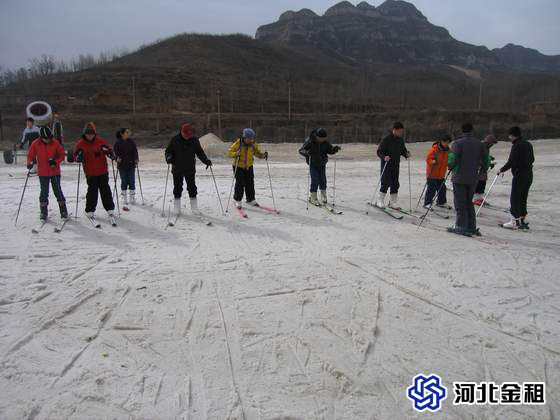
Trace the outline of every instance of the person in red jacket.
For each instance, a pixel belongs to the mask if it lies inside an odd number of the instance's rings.
[[[89,121],[85,126],[83,134],[81,138],[76,145],[74,152],[76,162],[82,163],[88,186],[86,198],[86,216],[93,220],[98,201],[98,196],[100,193],[103,206],[108,213],[110,217],[114,217],[114,209],[115,207],[109,182],[107,158],[115,159],[110,145],[104,139],[97,135],[95,123]]]
[[[450,135],[444,135],[440,141],[434,143],[427,155],[426,160],[427,187],[425,197],[424,208],[430,208],[435,195],[437,194],[437,206],[442,208],[451,209],[447,202],[445,181],[448,164],[449,147],[451,140]]]
[[[53,191],[58,201],[61,218],[66,219],[68,216],[65,198],[61,188],[60,179],[60,165],[64,158],[64,150],[58,141],[53,141],[53,135],[49,127],[41,127],[40,132],[40,137],[33,141],[28,151],[27,168],[31,170],[36,162],[38,166],[37,172],[39,177],[41,190],[39,199],[40,203],[40,219],[46,221],[48,216],[48,206],[49,186],[52,184]]]

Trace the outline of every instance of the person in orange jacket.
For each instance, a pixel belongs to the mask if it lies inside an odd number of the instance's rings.
[[[39,177],[41,190],[39,199],[40,203],[40,219],[46,221],[48,217],[48,198],[50,185],[52,185],[54,194],[58,201],[61,218],[66,219],[68,216],[65,197],[62,191],[60,182],[61,174],[60,165],[64,158],[64,150],[58,141],[53,141],[53,135],[49,127],[41,127],[39,133],[39,138],[33,141],[28,151],[27,162],[27,167],[31,172],[36,162],[38,167],[37,173]]]
[[[111,219],[114,215],[114,209],[115,207],[109,182],[107,157],[113,160],[115,159],[112,149],[106,140],[100,137],[97,133],[95,124],[89,121],[85,126],[83,134],[81,138],[77,143],[75,148],[74,155],[76,162],[82,163],[88,186],[85,211],[87,217],[93,220],[98,201],[98,196],[101,195],[103,206]]]
[[[437,206],[442,208],[451,209],[447,202],[445,181],[448,164],[449,147],[451,140],[450,135],[444,135],[440,141],[434,143],[427,155],[426,162],[427,187],[425,197],[424,208],[430,208],[435,195],[438,194],[437,199]]]

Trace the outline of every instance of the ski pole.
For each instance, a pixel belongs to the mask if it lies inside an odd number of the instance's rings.
[[[479,208],[476,213],[477,218],[484,205],[488,197],[494,186],[500,175],[498,174],[497,173],[490,187],[485,195],[481,204]]]
[[[114,181],[114,189],[116,193],[117,186],[117,182],[115,170],[114,165],[114,161],[115,160],[111,159],[112,168]],[[119,217],[121,216],[120,209],[120,207],[118,193],[116,194],[117,208]]]
[[[237,157],[234,171],[234,175],[233,177],[229,195],[228,200],[226,207],[225,212],[228,213],[229,207],[229,205],[231,198],[236,178],[237,171],[240,158],[240,152],[239,154]],[[241,144],[240,146],[240,150],[241,152]]]
[[[81,162],[79,162],[78,173],[77,191],[76,198],[76,203],[75,218],[77,221],[78,215],[79,195],[80,178],[81,172],[81,166],[82,166]]]
[[[411,157],[407,158],[408,166],[408,172],[409,190],[409,199],[410,211],[412,214],[412,195],[411,190],[412,192],[411,183],[411,171],[410,158]]]
[[[26,191],[26,185],[27,187],[29,176],[30,178],[31,169],[29,169],[27,174],[26,179],[22,193],[18,209],[15,221],[14,226],[18,224],[17,223],[19,216],[23,200],[25,191]]]
[[[224,214],[224,210],[220,195],[217,184],[215,176],[213,172],[212,166],[210,166],[210,169],[211,173],[214,183],[220,206],[222,213],[223,216]]]
[[[388,162],[386,161],[381,161],[384,163],[379,180],[372,196],[371,204],[374,205],[377,198],[379,188],[381,184],[383,177],[383,176],[388,165]]]
[[[433,207],[435,201],[439,195],[442,189],[446,184],[446,182],[449,176],[452,172],[453,171],[449,170],[444,181],[439,188],[436,193],[436,194],[432,200],[429,207],[421,218],[421,221],[418,227],[418,230],[422,225],[423,223],[426,219],[430,211],[432,211]]]
[[[311,157],[309,154],[309,165],[308,174],[307,193],[308,197],[307,199],[306,210],[309,211],[309,204],[311,197],[311,191],[310,193],[311,185]]]
[[[269,165],[268,158],[268,156],[266,160],[268,174],[270,187],[271,191],[272,198],[274,210],[277,211],[273,190],[272,182],[271,177]]]
[[[115,194],[117,193],[116,189],[117,189],[116,183],[117,185],[117,181],[116,180],[115,183],[115,187],[113,191],[112,198],[113,196],[113,201],[115,201]],[[118,181],[118,179],[120,175],[121,174],[117,171],[117,179]],[[113,171],[113,175],[115,175],[114,170]]]
[[[142,205],[146,205],[145,204],[142,187],[139,168],[140,167],[136,166],[138,179],[140,192],[141,194]]]
[[[415,210],[415,212],[418,208],[420,204],[426,190],[428,183],[426,182],[424,186],[421,194],[416,207]]]
[[[336,200],[335,202],[336,196],[336,176],[337,160],[338,159],[334,158],[334,166],[333,185],[333,209],[335,206]]]
[[[168,169],[166,179],[165,188],[164,190],[163,205],[161,217],[165,217],[165,205],[166,195],[168,183],[170,169],[171,165],[169,163],[168,165]]]

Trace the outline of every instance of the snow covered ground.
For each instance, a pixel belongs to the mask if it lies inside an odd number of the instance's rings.
[[[160,150],[141,150],[142,183],[147,206],[135,206],[119,220],[119,228],[109,226],[103,211],[97,210],[103,229],[95,231],[83,216],[85,189],[82,179],[79,219],[57,235],[49,224],[36,236],[30,230],[38,224],[38,180],[31,177],[17,228],[13,222],[26,172],[24,167],[0,165],[0,419],[166,419],[183,418],[312,419],[386,419],[421,418],[405,395],[416,374],[440,374],[449,394],[440,411],[428,416],[440,419],[560,419],[560,251],[559,141],[534,142],[537,160],[529,205],[531,233],[505,231],[496,225],[509,217],[501,211],[484,209],[479,220],[483,239],[461,238],[442,231],[453,222],[433,217],[419,231],[412,217],[397,221],[374,209],[364,214],[379,172],[373,145],[345,146],[337,162],[337,202],[344,215],[336,216],[314,207],[306,211],[307,168],[296,156],[297,145],[264,146],[271,154],[271,169],[280,216],[248,209],[249,218],[243,221],[235,211],[222,218],[210,174],[199,164],[198,180],[200,208],[214,221],[210,228],[187,215],[172,229],[161,216],[166,168]],[[543,406],[453,406],[453,381],[545,381],[547,404]],[[423,157],[429,144],[412,145],[413,207],[425,182]],[[256,163],[257,196],[263,205],[272,205],[264,160]],[[231,180],[231,168],[226,160],[215,158],[215,171],[225,206]],[[75,205],[77,166],[63,166],[63,188],[73,213]],[[490,202],[506,209],[511,179],[509,174],[497,183]],[[401,166],[401,205],[409,207],[407,165]],[[493,152],[502,165],[511,146],[501,142]],[[327,169],[332,187],[333,161]],[[51,215],[58,215],[51,198]]]

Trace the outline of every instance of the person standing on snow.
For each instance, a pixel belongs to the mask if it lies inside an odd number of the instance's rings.
[[[19,146],[23,150],[27,142],[28,146],[29,148],[33,141],[40,137],[40,131],[39,127],[35,126],[33,118],[30,117],[26,119],[26,127],[23,131]]]
[[[482,205],[485,193],[486,186],[488,179],[488,172],[489,170],[494,168],[495,164],[495,158],[489,154],[491,148],[497,143],[497,139],[493,135],[489,135],[484,139],[483,144],[486,148],[489,155],[490,162],[490,166],[488,170],[481,167],[479,171],[479,180],[476,188],[474,197],[472,202],[477,206]]]
[[[390,197],[389,208],[400,210],[398,203],[398,191],[400,186],[399,182],[400,162],[400,157],[410,158],[410,153],[407,149],[403,140],[404,130],[403,124],[399,122],[395,122],[393,126],[391,134],[384,138],[378,147],[377,154],[381,161],[381,173],[383,173],[379,197],[376,205],[381,208],[385,208],[385,197],[390,188]]]
[[[63,127],[59,117],[59,113],[54,111],[53,116],[54,120],[52,126],[52,130],[54,138],[63,146],[63,137],[64,139],[63,131]]]
[[[252,128],[247,128],[243,130],[242,136],[233,143],[228,152],[228,156],[233,159],[233,167],[235,178],[234,200],[237,208],[242,209],[241,203],[244,193],[248,205],[259,207],[255,197],[254,175],[253,164],[255,156],[261,159],[268,159],[268,152],[262,152],[255,140],[256,134]]]
[[[135,175],[136,167],[139,161],[138,150],[136,144],[130,137],[130,131],[126,128],[121,128],[116,133],[117,140],[114,144],[113,149],[117,162],[119,173],[121,180],[121,194],[125,208],[129,203],[127,195],[127,190],[129,195],[131,204],[136,204],[135,191]]]
[[[53,135],[49,127],[41,127],[40,132],[40,137],[33,141],[28,151],[27,162],[27,167],[29,171],[33,168],[35,163],[37,163],[41,190],[39,199],[40,203],[40,219],[46,221],[48,217],[48,198],[50,185],[52,185],[54,194],[58,201],[61,219],[66,219],[68,215],[65,198],[61,188],[60,180],[61,176],[60,164],[64,159],[64,150],[58,141],[53,140]]]
[[[463,136],[452,144],[448,165],[449,169],[453,171],[452,181],[453,181],[454,202],[457,215],[455,227],[447,228],[449,232],[466,236],[481,235],[476,223],[476,214],[473,202],[473,198],[479,176],[479,169],[487,170],[489,163],[488,153],[486,148],[481,141],[474,137],[472,124],[467,123],[462,126]]]
[[[433,143],[433,146],[428,153],[426,159],[426,169],[427,181],[424,208],[431,208],[434,197],[437,193],[437,206],[441,208],[450,209],[447,203],[447,199],[446,195],[447,189],[445,183],[446,175],[448,164],[449,145],[451,141],[451,136],[445,134],[440,141]]]
[[[342,149],[338,146],[332,146],[327,139],[327,130],[320,128],[312,131],[302,146],[299,150],[299,154],[305,158],[309,167],[311,180],[309,200],[311,204],[318,206],[322,204],[327,204],[327,188],[326,165],[328,162],[328,155],[333,155],[337,153]],[[319,202],[317,195],[318,188],[321,193],[321,201]]]
[[[498,175],[503,174],[511,169],[513,176],[510,200],[510,206],[511,218],[510,222],[503,224],[502,227],[510,229],[529,229],[526,219],[527,215],[527,202],[529,191],[533,181],[533,166],[535,159],[532,145],[526,140],[522,139],[520,127],[514,126],[509,131],[509,138],[512,143],[509,159],[505,165],[499,170]]]
[[[191,209],[194,214],[198,214],[197,195],[197,189],[195,177],[196,173],[196,157],[198,157],[207,168],[212,166],[212,162],[206,155],[200,144],[199,139],[193,135],[193,127],[189,124],[183,124],[179,133],[173,137],[165,150],[165,159],[168,164],[172,164],[172,170],[174,185],[174,211],[177,216],[181,213],[181,200],[183,189],[183,182],[186,181],[188,194],[189,193]]]
[[[115,206],[113,200],[109,180],[107,157],[114,159],[112,150],[107,141],[97,135],[95,123],[89,121],[85,126],[82,137],[77,143],[74,152],[75,162],[82,163],[88,186],[85,211],[87,218],[94,219],[99,196],[100,194],[103,205],[110,218],[114,218],[114,210]]]

